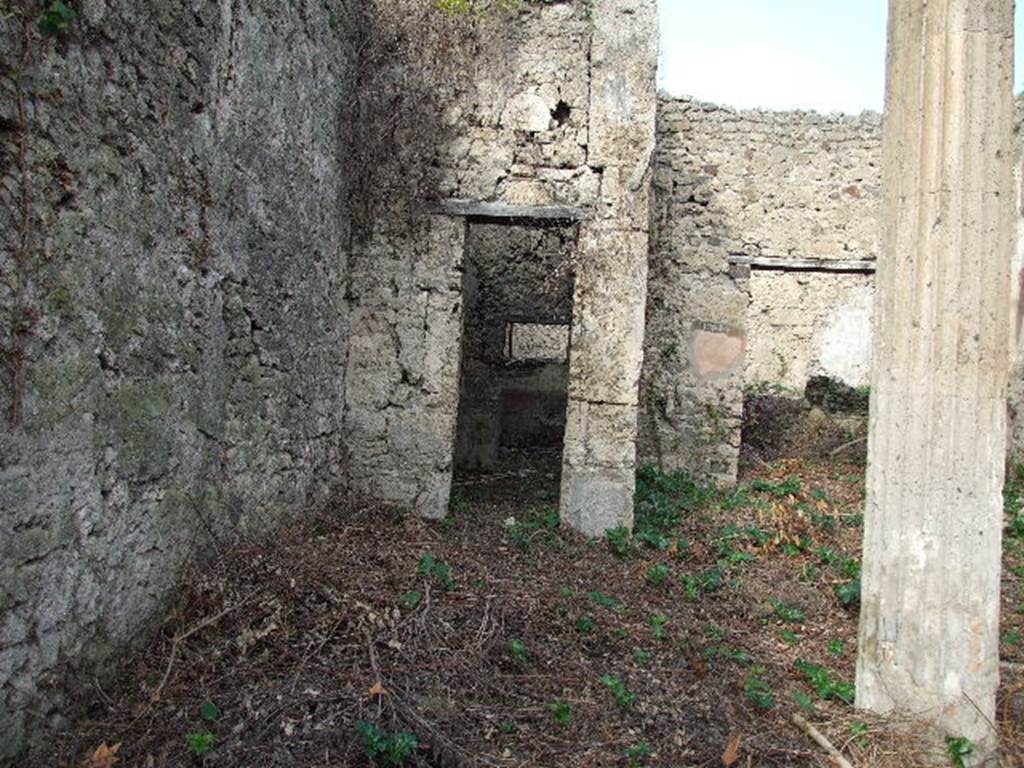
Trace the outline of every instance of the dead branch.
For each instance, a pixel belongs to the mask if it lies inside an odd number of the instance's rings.
[[[838,768],[853,768],[852,764],[848,761],[843,756],[822,733],[804,718],[798,714],[793,714],[791,720],[799,727],[816,743],[826,752]]]

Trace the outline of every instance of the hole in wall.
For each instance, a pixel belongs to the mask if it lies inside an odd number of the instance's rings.
[[[553,121],[558,128],[566,124],[569,120],[571,116],[571,107],[564,101],[560,100],[551,112],[551,116]]]

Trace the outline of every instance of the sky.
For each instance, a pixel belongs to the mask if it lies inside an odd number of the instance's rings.
[[[676,96],[686,95],[737,108],[802,109],[856,113],[867,110],[881,111],[884,93],[887,0],[658,0],[661,26],[660,87]],[[1024,90],[1024,42],[1018,42],[1015,93]],[[1024,41],[1024,2],[1017,2],[1017,41]]]

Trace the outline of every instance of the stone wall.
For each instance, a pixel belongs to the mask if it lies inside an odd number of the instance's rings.
[[[880,169],[879,118],[870,112],[859,117],[733,110],[690,100],[665,98],[660,102],[655,207],[644,387],[643,457],[670,469],[684,469],[725,481],[735,478],[743,389],[768,384],[800,392],[811,375],[831,375],[856,386],[867,382],[872,294],[870,272],[842,272],[842,262],[871,262],[876,256]]]
[[[13,759],[27,737],[63,722],[64,695],[74,680],[93,679],[150,629],[173,593],[180,567],[191,553],[228,545],[236,531],[262,530],[285,512],[323,495],[341,478],[341,417],[347,352],[346,305],[349,163],[355,69],[353,28],[343,0],[163,3],[91,0],[75,4],[81,14],[57,40],[40,38],[33,3],[15,4],[31,17],[8,16],[0,28],[0,59],[19,71],[20,97],[5,79],[0,100],[0,312],[4,358],[0,456],[0,763]]]
[[[366,185],[372,203],[369,216],[358,225],[349,290],[353,344],[349,360],[345,419],[354,487],[434,518],[447,512],[455,437],[463,314],[462,269],[467,223],[461,218],[428,212],[430,202],[449,198],[527,204],[577,204],[594,197],[600,178],[585,164],[589,121],[588,57],[591,25],[585,2],[528,4],[512,16],[500,12],[444,18],[428,7],[430,18],[416,12],[417,3],[404,3],[406,13],[389,11],[390,2],[376,3],[371,37],[379,49],[392,51],[371,75],[364,125],[370,142],[397,110],[402,114],[389,152],[374,164]],[[409,21],[426,32],[404,47],[400,42]],[[472,42],[480,37],[490,41],[479,48]],[[388,95],[396,93],[401,83],[397,105]]]
[[[719,138],[708,133],[705,106],[691,102],[662,100],[659,104],[651,230],[651,242],[639,450],[642,461],[656,464],[666,471],[682,470],[725,482],[735,478],[739,446],[749,269],[731,267],[728,256],[742,249],[742,239],[721,200],[722,187],[715,174],[715,149]]]
[[[592,533],[631,521],[637,396],[646,283],[648,166],[653,146],[657,30],[654,0],[584,0],[522,3],[512,15],[497,11],[426,22],[411,3],[374,3],[374,47],[389,52],[367,76],[361,146],[386,138],[387,151],[369,166],[367,216],[358,223],[349,290],[353,343],[348,366],[345,420],[355,487],[434,518],[446,514],[455,437],[463,305],[460,282],[467,222],[431,201],[455,200],[539,209],[570,206],[584,212],[575,262],[568,416],[562,510],[569,522]],[[418,31],[415,37],[401,34],[412,22]]]
[[[750,304],[747,315],[748,349],[745,367],[746,387],[764,390],[788,390],[799,394],[812,377],[820,375],[840,380],[852,387],[867,386],[870,367],[871,320],[873,304],[873,274],[860,272],[845,273],[841,272],[752,270],[750,282]]]
[[[881,132],[878,115],[844,116],[797,112],[737,111],[689,100],[664,98],[660,101],[655,210],[652,251],[641,449],[643,460],[729,480],[735,454],[742,389],[801,394],[811,376],[825,375],[857,388],[868,384],[875,276],[871,270],[842,271],[842,262],[872,262],[878,254]],[[744,360],[727,376],[702,377],[689,355],[699,354],[698,336],[707,341],[706,329],[730,330],[745,340]],[[1014,462],[1024,459],[1024,359],[1019,321],[1015,329],[1017,353],[1009,389],[1009,455]],[[1024,98],[1017,97],[1016,138],[1018,157],[1024,157]],[[728,278],[730,262],[755,262],[747,280]],[[1014,273],[1019,274],[1024,256],[1024,237],[1019,236]],[[1023,188],[1022,161],[1017,162],[1018,198]],[[728,360],[736,342],[721,339]],[[734,276],[747,272],[733,267]],[[1017,203],[1024,220],[1024,203]]]

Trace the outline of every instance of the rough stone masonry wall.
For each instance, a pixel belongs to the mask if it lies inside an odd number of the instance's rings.
[[[365,219],[358,220],[349,287],[352,332],[345,419],[354,488],[433,517],[447,512],[455,437],[462,326],[462,266],[467,223],[460,218],[430,213],[426,206],[434,200],[452,198],[538,204],[577,204],[594,196],[600,178],[585,164],[589,111],[588,58],[590,31],[586,2],[523,4],[522,12],[443,17],[430,6],[430,17],[416,13],[417,3],[377,2],[369,38],[383,54],[376,69],[366,73],[363,127],[369,141],[385,133],[389,151],[374,162],[364,186],[371,202]],[[402,46],[403,31],[412,22],[420,31],[413,46]],[[561,102],[564,118],[552,115]]]
[[[644,460],[726,481],[735,477],[743,387],[762,383],[781,384],[801,390],[811,374],[823,373],[866,383],[871,295],[871,278],[863,274],[753,269],[729,264],[735,257],[836,260],[868,260],[876,257],[879,184],[879,121],[871,112],[857,117],[733,110],[690,100],[664,98],[660,103],[646,347],[641,446]]]
[[[874,260],[878,252],[881,181],[881,126],[877,115],[844,116],[797,112],[737,111],[689,100],[663,98],[660,103],[655,208],[641,446],[642,458],[728,480],[734,470],[729,457],[735,456],[742,388],[801,393],[810,377],[824,374],[856,387],[868,384],[875,275],[867,273],[754,268],[748,280],[729,281],[726,264],[730,255],[784,259]],[[710,321],[711,327],[732,328],[746,341],[745,360],[727,375],[701,376],[687,355],[695,354],[696,337]],[[1009,391],[1009,456],[1016,462],[1024,457],[1024,357],[1018,320],[1015,363]],[[1024,158],[1024,98],[1017,96],[1016,137],[1018,197],[1023,187],[1020,158]],[[1018,245],[1014,274],[1019,273],[1024,256],[1024,229],[1018,220]],[[732,360],[729,341],[725,342],[726,359]],[[1024,203],[1017,206],[1024,220]]]
[[[33,13],[23,28],[16,14],[0,26],[0,57],[22,88],[5,79],[0,104],[0,342],[4,350],[0,463],[0,764],[12,759],[27,739],[63,722],[64,693],[72,683],[101,673],[154,622],[172,594],[180,566],[195,551],[226,544],[235,530],[258,530],[280,514],[324,493],[338,480],[347,337],[344,300],[348,134],[355,71],[349,17],[341,0],[161,3],[91,0],[76,4],[80,17],[56,40],[41,40],[36,30],[36,2],[15,5]]]
[[[730,268],[728,254],[742,246],[717,198],[708,142],[716,140],[705,133],[701,106],[682,101],[660,101],[654,169],[648,297],[640,421],[640,461],[658,464],[665,471],[681,470],[726,482],[735,478],[739,443],[739,425],[742,408],[742,366],[745,347],[745,317],[748,300],[746,271]]]
[[[563,487],[563,514],[580,527],[584,508],[595,509],[614,497],[614,524],[629,523],[632,505],[637,386],[641,348],[643,296],[646,289],[647,165],[652,148],[655,101],[656,13],[652,0],[575,0],[571,2],[524,1],[513,14],[496,12],[428,24],[413,48],[396,44],[410,16],[392,1],[376,4],[375,37],[381,50],[390,52],[362,84],[367,104],[361,126],[374,141],[383,138],[390,151],[375,162],[365,185],[372,203],[357,229],[349,290],[353,344],[349,358],[345,420],[355,486],[430,517],[447,513],[456,423],[462,306],[461,271],[467,224],[460,218],[428,211],[429,201],[455,198],[515,205],[584,207],[593,219],[582,225],[576,267],[566,460],[569,478],[588,475]],[[606,483],[605,492],[586,495],[591,480]]]
[[[871,111],[858,116],[713,110],[706,130],[723,138],[713,161],[719,165],[718,177],[727,193],[721,203],[743,238],[743,255],[808,259],[874,261],[878,253],[880,180],[880,117]],[[800,391],[812,375],[824,375],[840,379],[852,386],[867,385],[870,356],[871,274],[862,272],[805,272],[754,268],[750,279],[751,305],[748,314],[748,352],[745,366],[747,385],[778,384]],[[723,123],[731,128],[719,132]]]

